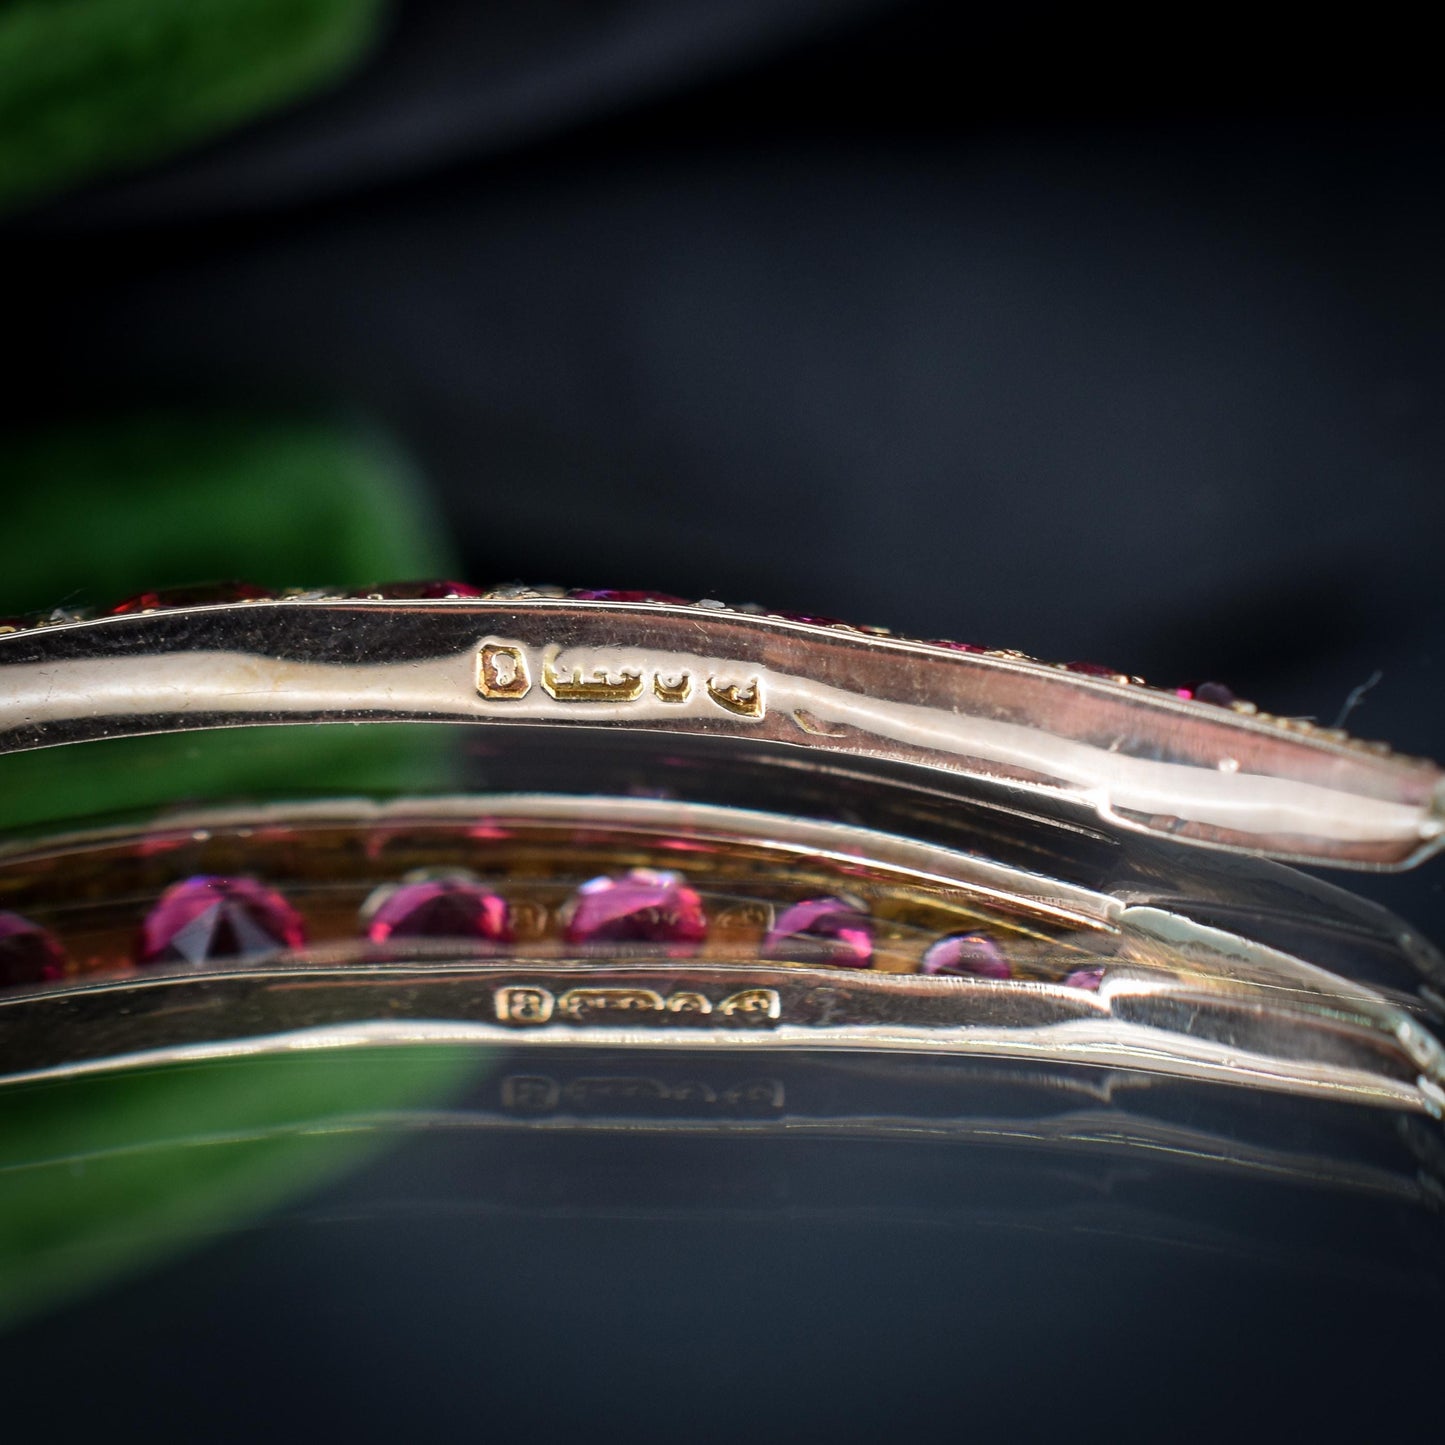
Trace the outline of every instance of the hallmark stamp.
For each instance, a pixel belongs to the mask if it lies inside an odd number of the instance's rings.
[[[745,686],[732,683],[719,684],[714,677],[709,677],[706,683],[706,690],[709,697],[720,706],[732,714],[753,719],[761,718],[764,712],[760,682],[756,680]]]
[[[503,987],[496,992],[495,1005],[498,1019],[502,1022],[518,1024],[545,1024],[552,1018],[555,1000],[553,994],[545,988],[525,987]]]
[[[582,668],[574,668],[565,676],[556,670],[554,659],[548,656],[543,659],[541,676],[543,688],[554,700],[564,702],[621,702],[634,701],[643,695],[644,684],[641,672],[621,671],[615,680],[602,668],[595,669],[594,678],[584,678]]]
[[[524,644],[490,639],[480,646],[477,658],[477,693],[484,699],[497,702],[518,701],[529,696],[536,681],[547,696],[561,704],[623,704],[654,700],[671,706],[688,703],[698,691],[694,673],[686,668],[611,667],[601,664],[591,667],[575,662],[565,669],[558,666],[559,647],[552,645],[542,649],[535,669]],[[762,682],[757,676],[741,681],[721,670],[701,677],[702,694],[724,712],[751,720],[761,719],[766,713]]]
[[[556,1014],[560,1017],[579,1022],[591,1020],[605,1014],[620,1015],[655,1014],[664,1012],[666,1004],[662,995],[649,988],[579,988],[565,991],[556,1002]]]
[[[561,1023],[584,1025],[592,1023],[621,1024],[684,1022],[713,1015],[729,1024],[744,1026],[768,1026],[781,1018],[781,999],[777,990],[769,988],[743,989],[715,1001],[698,991],[682,990],[665,995],[655,990],[641,987],[585,987],[569,989],[559,995],[537,985],[507,985],[495,991],[495,1013],[500,1022],[524,1027]]]
[[[477,689],[482,697],[494,700],[519,699],[526,696],[532,685],[526,657],[522,648],[514,645],[487,643],[480,650],[478,660]]]
[[[660,701],[676,704],[686,703],[692,692],[693,686],[691,674],[685,671],[669,674],[659,671],[653,674],[652,684],[654,694]]]

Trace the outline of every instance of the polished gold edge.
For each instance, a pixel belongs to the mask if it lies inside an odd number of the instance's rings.
[[[149,618],[130,614],[65,625],[94,633],[94,646],[0,657],[0,727],[10,752],[121,735],[293,722],[396,721],[598,727],[718,737],[864,763],[904,764],[1094,812],[1107,826],[1190,844],[1299,862],[1363,868],[1409,868],[1445,844],[1438,767],[1237,711],[1003,655],[958,652],[839,627],[735,612],[716,633],[705,625],[720,609],[541,598],[399,602],[311,598],[165,610]],[[254,625],[262,612],[300,608],[315,616],[315,625],[270,632]],[[779,648],[777,632],[808,636],[819,645],[790,652]],[[202,636],[185,619],[219,613]],[[105,627],[143,626],[108,643]],[[370,620],[348,634],[345,614]],[[630,635],[625,620],[651,622]]]
[[[141,617],[169,617],[226,610],[262,611],[274,608],[348,607],[409,611],[505,605],[561,607],[581,613],[621,613],[645,617],[666,614],[685,617],[731,615],[804,636],[841,635],[939,658],[958,659],[956,643],[899,636],[887,628],[837,621],[811,622],[758,608],[707,600],[688,603],[588,600],[569,597],[562,588],[497,588],[478,595],[423,599],[388,599],[378,594],[359,596],[295,588],[276,597],[141,609],[123,614],[69,615],[62,609],[20,625],[0,623],[0,636],[89,627]],[[1385,741],[1359,739],[1344,729],[1321,725],[1309,718],[1275,715],[1242,698],[1225,705],[1199,704],[1127,672],[1084,673],[1016,649],[978,647],[963,655],[993,666],[1056,677],[1062,674],[1071,684],[1089,690],[1130,690],[1189,714],[1202,706],[1273,733],[1281,732],[1405,762],[1431,761],[1398,753]],[[546,665],[539,680],[555,701],[633,701],[643,693],[640,677],[612,685],[582,679],[574,670],[562,675]],[[659,700],[685,702],[691,693],[691,681],[670,688],[663,673],[653,683]],[[490,691],[485,660],[479,659],[479,694],[496,701],[522,694],[505,686]],[[716,698],[721,705],[743,716],[759,716],[758,699],[744,692],[739,706],[734,699]]]
[[[780,1023],[766,1029],[729,1031],[690,1030],[684,1039],[636,1029],[592,1026],[584,1031],[535,1030],[524,1035],[528,1048],[614,1048],[632,1051],[811,1051],[960,1056],[1096,1066],[1410,1111],[1441,1118],[1445,1096],[1432,1081],[1403,1082],[1340,1066],[1313,1064],[1305,1074],[1264,1056],[1175,1034],[1164,1044],[1153,1030],[1114,1021],[1075,1020],[1039,1028],[912,1028],[904,1026],[847,1026],[824,1030]],[[400,1022],[377,1020],[216,1042],[154,1048],[123,1055],[33,1069],[0,1076],[0,1084],[14,1085],[189,1063],[356,1047],[471,1045],[509,1048],[522,1041],[514,1027],[498,1023],[451,1021]]]

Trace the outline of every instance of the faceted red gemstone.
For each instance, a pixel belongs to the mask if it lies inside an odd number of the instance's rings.
[[[1188,684],[1184,687],[1176,690],[1179,696],[1221,707],[1230,707],[1237,700],[1236,696],[1228,686],[1217,682],[1206,681]]]
[[[936,639],[931,641],[930,645],[950,650],[974,654],[986,652],[988,649],[980,645],[941,639]]]
[[[194,606],[211,605],[270,599],[278,595],[273,591],[246,582],[233,581],[197,586],[147,591],[128,598],[109,609],[109,615],[121,615]]]
[[[1073,971],[1067,975],[1063,981],[1065,986],[1092,991],[1098,991],[1106,972],[1103,966],[1088,966]]]
[[[574,600],[589,600],[625,603],[640,603],[645,602],[684,606],[691,605],[689,600],[662,592],[641,590],[624,590],[604,589],[596,590],[574,589],[568,592],[568,597]]]
[[[707,934],[706,918],[700,898],[677,873],[637,868],[617,877],[597,877],[582,885],[568,905],[564,930],[566,942],[583,945],[638,942],[666,944],[669,956],[683,957],[695,952]]]
[[[786,908],[776,917],[761,946],[761,953],[768,958],[841,967],[866,968],[871,965],[873,949],[871,921],[857,904],[837,897],[821,897],[803,901]]]
[[[142,923],[136,960],[139,964],[182,963],[197,965],[216,959],[255,958],[302,946],[306,940],[304,920],[280,893],[251,878],[201,875],[190,878],[167,889]]]
[[[1095,663],[1084,661],[1072,661],[1064,664],[1065,669],[1082,675],[1106,677],[1113,677],[1118,675],[1118,670]]]
[[[393,582],[355,589],[347,593],[346,597],[359,599],[377,597],[389,600],[438,600],[452,598],[476,598],[484,596],[484,590],[465,583],[445,580]]]
[[[55,938],[40,926],[13,912],[0,912],[0,987],[55,981],[65,977],[66,954]]]
[[[366,933],[371,942],[383,943],[392,938],[439,938],[462,939],[500,944],[511,941],[508,905],[505,899],[476,882],[460,878],[443,878],[403,884],[389,891],[369,917]]]
[[[969,976],[994,979],[1012,978],[1012,971],[1001,949],[995,941],[983,935],[972,933],[957,933],[938,939],[924,953],[920,966],[922,973]]]
[[[820,626],[848,626],[840,619],[827,616],[795,614],[788,612],[775,612],[770,615],[786,620],[798,623]]]

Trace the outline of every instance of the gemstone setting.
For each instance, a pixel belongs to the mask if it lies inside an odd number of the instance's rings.
[[[694,953],[707,936],[707,921],[699,894],[685,883],[681,875],[669,871],[635,868],[622,875],[594,877],[579,888],[564,910],[564,939],[571,945],[591,946],[618,943],[663,944],[669,956],[686,957]]]
[[[0,910],[0,988],[58,981],[66,975],[66,955],[60,944],[48,931],[21,915]]]
[[[864,907],[855,900],[834,896],[825,896],[802,901],[785,908],[777,914],[761,945],[763,956],[785,961],[851,968],[869,968],[873,954],[872,924]]]
[[[222,583],[146,591],[133,595],[108,609],[109,615],[127,615],[197,606],[221,605],[241,602],[273,600],[277,594],[273,591],[248,582],[231,581]]]
[[[929,975],[947,975],[1006,980],[1012,977],[1012,970],[999,945],[992,938],[976,933],[954,933],[936,940],[924,953],[920,963],[920,972]]]
[[[382,944],[393,939],[457,939],[485,945],[501,945],[513,941],[508,901],[471,876],[453,875],[439,877],[415,878],[377,890],[363,907],[366,935],[372,943]]]
[[[485,596],[484,590],[465,583],[447,580],[421,580],[392,582],[354,589],[346,594],[347,599],[366,600],[434,600],[480,598]]]
[[[140,966],[175,964],[198,966],[217,959],[252,960],[303,946],[307,932],[301,916],[280,893],[252,878],[200,874],[168,887],[143,921],[135,959]]]
[[[572,600],[626,603],[650,603],[666,605],[687,606],[692,605],[688,600],[662,592],[647,590],[583,589],[574,589],[567,594]]]

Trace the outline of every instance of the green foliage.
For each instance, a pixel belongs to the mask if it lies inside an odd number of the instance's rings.
[[[400,458],[377,438],[310,421],[239,415],[176,413],[83,422],[0,444],[0,489],[6,497],[7,534],[26,545],[8,548],[0,581],[0,614],[80,604],[104,605],[145,589],[239,579],[279,588],[306,585],[351,586],[399,577],[446,575],[451,561],[429,514],[428,500]]]
[[[103,173],[130,168],[176,153],[307,94],[345,73],[365,52],[377,34],[383,0],[12,0],[0,7],[0,210],[12,209]]]
[[[143,590],[240,578],[277,588],[315,583],[343,587],[397,578],[447,575],[453,569],[423,491],[400,458],[377,438],[309,421],[235,415],[157,414],[78,424],[0,445],[0,492],[6,497],[8,538],[0,581],[0,615],[67,605],[106,605]],[[447,787],[454,750],[433,728],[335,726],[239,729],[178,737],[116,739],[81,747],[21,753],[0,758],[0,827],[13,828],[187,801],[325,791],[375,794]]]

